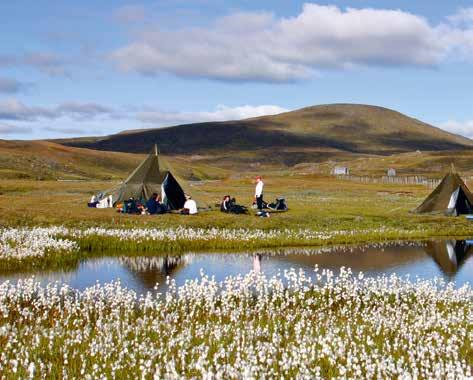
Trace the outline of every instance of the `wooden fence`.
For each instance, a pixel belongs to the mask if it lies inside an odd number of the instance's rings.
[[[401,176],[397,177],[391,176],[373,177],[365,176],[343,175],[337,175],[336,177],[340,179],[345,180],[364,183],[377,184],[384,184],[407,185],[421,185],[426,186],[430,188],[435,188],[441,181],[441,179],[433,179],[420,176]]]

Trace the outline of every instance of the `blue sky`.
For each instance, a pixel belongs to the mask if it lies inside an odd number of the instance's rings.
[[[235,119],[274,113],[312,105],[343,102],[380,105],[397,110],[455,133],[473,137],[473,5],[465,1],[408,1],[360,0],[323,2],[273,1],[169,0],[136,2],[83,0],[79,2],[44,0],[17,0],[0,4],[0,139],[29,139],[108,134],[128,129],[151,128],[190,122]]]

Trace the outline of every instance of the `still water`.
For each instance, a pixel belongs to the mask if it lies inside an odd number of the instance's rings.
[[[140,257],[108,257],[82,261],[74,269],[66,271],[46,271],[27,273],[0,274],[0,283],[7,280],[14,282],[22,278],[28,278],[34,275],[37,280],[45,283],[58,281],[66,283],[77,289],[82,289],[96,284],[120,280],[123,285],[142,294],[155,288],[161,292],[167,290],[166,280],[168,276],[176,281],[177,285],[181,285],[187,280],[199,278],[202,270],[207,276],[214,276],[216,280],[222,280],[228,276],[244,275],[253,270],[263,273],[269,277],[293,268],[297,270],[302,269],[309,275],[317,264],[320,269],[329,269],[337,273],[341,267],[350,267],[354,273],[363,272],[366,277],[384,274],[389,275],[394,273],[404,277],[428,279],[438,277],[453,282],[458,287],[466,283],[473,284],[473,240],[444,240],[440,241],[392,243],[385,245],[380,244],[356,247],[340,247],[320,249],[306,249],[302,248],[244,253],[213,253],[185,254],[178,256]]]

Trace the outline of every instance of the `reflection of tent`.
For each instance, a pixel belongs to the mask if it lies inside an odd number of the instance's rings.
[[[161,285],[165,284],[167,277],[176,272],[187,264],[187,261],[185,257],[177,256],[166,256],[164,257],[135,257],[119,258],[120,262],[127,267],[135,278],[147,289],[151,289],[158,283]]]
[[[445,274],[452,275],[456,273],[464,261],[469,256],[472,246],[468,245],[465,241],[448,240],[446,241],[440,241],[428,242],[425,249],[426,253],[433,258]]]
[[[163,202],[171,209],[178,209],[182,208],[185,202],[185,198],[184,193],[181,187],[170,171],[162,171],[161,168],[157,146],[155,144],[154,152],[150,153],[146,159],[134,170],[124,182],[116,188],[110,191],[107,195],[112,195],[113,204],[132,198],[139,200],[146,200],[150,198],[153,193],[161,194]]]
[[[473,195],[469,190],[458,174],[454,173],[448,173],[438,186],[424,201],[415,211],[417,213],[444,213],[448,215],[453,215],[468,214],[473,212]]]

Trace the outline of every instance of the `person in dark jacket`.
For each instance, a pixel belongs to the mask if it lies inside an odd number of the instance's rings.
[[[224,195],[223,201],[222,199],[220,210],[223,212],[231,212],[232,204],[230,195],[226,195],[225,197]]]
[[[231,198],[230,195],[226,195],[223,199],[221,203],[220,208],[221,212],[236,214],[246,214],[248,209],[244,206],[238,205],[235,198]]]
[[[146,203],[146,208],[148,212],[150,215],[154,215],[160,212],[160,206],[157,193],[153,193],[149,200]]]

